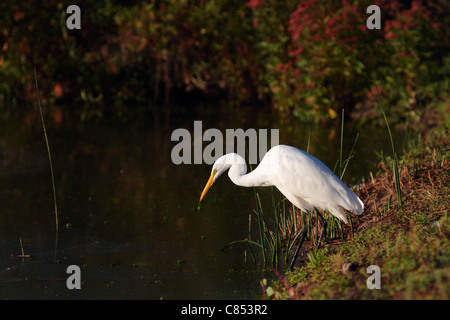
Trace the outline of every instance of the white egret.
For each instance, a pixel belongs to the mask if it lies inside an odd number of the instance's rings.
[[[248,187],[274,186],[295,206],[304,212],[315,210],[321,220],[323,226],[319,238],[318,247],[326,229],[326,223],[318,210],[326,210],[346,223],[348,222],[344,209],[359,215],[364,212],[364,204],[330,169],[319,160],[311,155],[294,147],[283,145],[279,145],[271,148],[265,155],[256,169],[247,174],[247,164],[243,157],[235,153],[229,153],[219,158],[214,162],[211,175],[200,197],[200,202],[212,185],[228,168],[228,175],[232,182],[239,186]],[[298,246],[290,266],[293,267],[301,245],[306,235],[306,227],[304,223]]]

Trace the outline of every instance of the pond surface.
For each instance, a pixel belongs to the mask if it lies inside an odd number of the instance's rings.
[[[178,142],[171,142],[171,133],[179,127],[193,132],[194,120],[202,120],[203,131],[209,128],[225,129],[254,128],[279,129],[279,142],[306,149],[310,126],[292,118],[281,118],[267,110],[249,109],[220,109],[216,106],[167,107],[145,116],[135,124],[95,124],[74,126],[64,123],[55,124],[47,119],[47,130],[54,167],[60,232],[56,235],[52,186],[47,151],[38,116],[25,119],[3,119],[0,124],[0,299],[252,299],[261,295],[260,279],[274,277],[260,261],[254,262],[243,245],[234,245],[223,251],[219,250],[232,241],[244,239],[249,236],[249,215],[255,204],[253,189],[237,187],[225,175],[214,184],[199,208],[198,200],[212,168],[206,164],[175,165],[171,160],[171,150]],[[344,158],[348,157],[358,131],[359,135],[354,155],[343,178],[348,184],[356,183],[373,171],[377,158],[375,150],[391,155],[387,129],[346,126],[344,137]],[[340,127],[339,123],[326,127],[312,125],[309,151],[332,169],[339,158]],[[78,265],[81,271],[81,290],[69,290],[65,283],[70,275],[66,271],[69,265]],[[403,138],[395,136],[401,150]],[[21,258],[22,250],[31,257]],[[258,238],[254,229],[249,237]],[[263,199],[267,191],[261,190]]]

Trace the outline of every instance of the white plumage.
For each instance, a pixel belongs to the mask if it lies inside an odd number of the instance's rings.
[[[278,145],[269,150],[255,170],[247,174],[247,165],[243,157],[235,153],[227,154],[217,159],[213,166],[211,176],[202,194],[200,201],[217,178],[229,168],[229,178],[237,185],[246,187],[269,186],[275,186],[291,203],[304,212],[316,209],[328,211],[346,223],[348,222],[344,209],[359,215],[363,213],[364,205],[362,201],[325,165],[315,157],[294,147],[283,145]]]

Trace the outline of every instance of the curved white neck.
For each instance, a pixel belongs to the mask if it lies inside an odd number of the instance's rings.
[[[246,174],[247,170],[247,164],[244,158],[238,154],[234,153],[226,155],[222,157],[224,162],[222,163],[230,165],[228,175],[232,182],[238,186],[249,187],[266,186],[268,185],[266,180],[264,177],[257,173],[258,167],[250,173]]]

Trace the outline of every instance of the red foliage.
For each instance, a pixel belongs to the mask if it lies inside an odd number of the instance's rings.
[[[361,75],[372,71],[381,74],[376,68],[387,63],[396,63],[398,57],[411,58],[410,63],[417,60],[417,54],[414,45],[421,43],[420,38],[421,28],[428,25],[434,29],[441,28],[442,24],[431,21],[432,13],[429,9],[438,5],[415,0],[409,4],[399,0],[355,1],[357,0],[334,0],[326,2],[315,0],[299,1],[291,16],[287,27],[290,38],[290,45],[287,58],[275,68],[282,79],[290,84],[283,87],[282,96],[291,96],[294,102],[302,105],[314,95],[316,107],[332,108],[336,105],[346,105],[356,102],[355,93],[362,95],[369,93],[372,85],[370,81],[363,81]],[[373,3],[380,7],[382,15],[382,30],[369,30],[366,25],[368,15],[365,10]],[[398,52],[399,48],[404,48],[404,52]],[[398,44],[399,40],[405,44]]]
[[[392,40],[395,39],[395,36],[393,32],[389,32],[385,34],[385,38],[388,40]]]
[[[264,6],[264,0],[251,0],[246,3],[246,6],[253,9],[255,8]]]

